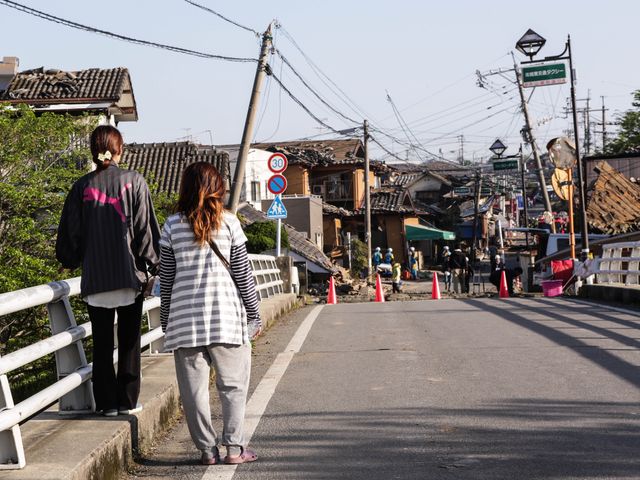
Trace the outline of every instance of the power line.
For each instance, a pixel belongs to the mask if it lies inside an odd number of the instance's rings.
[[[312,118],[318,123],[333,132],[339,135],[343,135],[340,131],[332,127],[326,123],[318,117],[291,92],[273,72],[269,70],[269,74],[285,93],[296,103]]]
[[[236,62],[257,62],[257,59],[250,58],[234,57],[212,54],[149,41],[134,38],[99,29],[78,23],[37,10],[9,0],[0,0],[0,4],[42,19],[76,29],[98,34],[135,44],[149,46],[196,57]]]
[[[353,119],[344,114],[331,105],[316,92],[291,64],[283,54],[276,47],[275,51],[281,59],[289,68],[294,74],[311,93],[324,105],[332,111],[348,121],[355,124],[359,124],[360,122]]]
[[[183,0],[186,2],[196,7],[211,13],[216,16],[227,22],[240,28],[253,33],[257,36],[260,37],[261,34],[255,30],[249,27],[247,27],[224,16],[221,14],[209,8],[195,2],[191,0]]]
[[[282,31],[284,35],[298,51],[312,68],[314,72],[327,88],[328,88],[349,108],[355,113],[363,118],[373,118],[369,115],[360,107],[329,77],[324,73],[302,49],[288,31],[280,24],[276,26]],[[336,88],[340,93],[339,95],[336,91]]]

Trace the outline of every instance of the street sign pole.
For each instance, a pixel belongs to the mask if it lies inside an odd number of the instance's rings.
[[[280,257],[281,255],[281,220],[282,219],[278,218],[276,224],[276,257]]]

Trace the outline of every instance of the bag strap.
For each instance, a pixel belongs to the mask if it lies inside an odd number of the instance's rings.
[[[230,262],[226,259],[213,239],[212,237],[207,241],[211,248],[221,261],[224,266],[227,270],[234,284],[238,287],[236,280],[231,269]],[[227,227],[230,233],[230,228],[227,224]]]

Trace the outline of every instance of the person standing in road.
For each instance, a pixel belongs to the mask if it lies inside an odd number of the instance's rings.
[[[448,292],[451,290],[451,273],[450,260],[451,254],[450,250],[448,246],[444,246],[442,256],[442,270],[444,278],[445,291]]]
[[[160,233],[147,184],[142,176],[135,171],[120,169],[118,165],[123,151],[123,138],[115,127],[104,125],[93,130],[90,139],[90,150],[97,169],[76,181],[66,199],[59,225],[56,246],[56,257],[64,268],[73,269],[82,266],[81,295],[87,306],[93,334],[93,362],[92,385],[96,408],[106,416],[136,413],[143,408],[138,402],[141,381],[140,368],[140,343],[143,289],[158,267]],[[117,375],[113,363],[114,339],[114,318],[117,311],[118,364]]]
[[[392,268],[392,293],[401,293],[401,286],[402,282],[401,277],[401,270],[402,272],[401,264],[396,262]]]
[[[410,247],[409,262],[410,269],[411,275],[412,280],[417,280],[418,276],[418,264],[417,253],[415,249],[415,247]]]
[[[380,247],[376,247],[373,255],[372,260],[374,271],[374,272],[377,271],[378,266],[382,263],[383,258]]]
[[[388,248],[384,258],[384,263],[388,264],[392,266],[393,266],[394,262],[393,248]]]
[[[465,281],[465,276],[467,271],[468,263],[466,255],[462,251],[461,246],[457,245],[450,257],[449,261],[449,265],[451,269],[453,285],[453,293],[463,293]]]
[[[173,350],[179,389],[189,430],[194,443],[201,452],[201,464],[212,465],[220,462],[219,444],[225,445],[227,454],[223,461],[228,464],[238,464],[257,460],[257,454],[246,447],[243,428],[251,365],[251,340],[259,334],[261,327],[258,298],[245,244],[247,240],[237,216],[223,210],[224,179],[210,163],[196,162],[187,166],[182,177],[176,214],[169,217],[164,226],[160,243],[161,251],[160,281],[161,291],[161,322],[165,335],[165,350]],[[209,391],[210,372],[212,365],[216,373],[216,384],[222,407],[223,432],[220,439],[212,426]]]

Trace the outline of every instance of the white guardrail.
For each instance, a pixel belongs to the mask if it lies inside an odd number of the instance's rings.
[[[0,317],[30,308],[46,304],[52,336],[21,349],[0,357],[0,470],[24,468],[26,462],[19,424],[58,401],[60,414],[92,413],[96,408],[90,384],[92,365],[87,362],[82,340],[90,336],[92,332],[90,321],[77,326],[69,298],[80,294],[80,277],[74,278],[11,292],[0,294]],[[55,355],[58,381],[19,403],[14,403],[7,374],[51,353]],[[252,266],[260,301],[283,292],[283,282],[274,257],[265,255],[252,255],[248,256]],[[150,298],[144,301],[143,312],[147,316],[148,330],[141,338],[141,348],[149,347],[145,354],[156,354],[163,351],[163,333],[160,324],[160,298]],[[114,350],[114,363],[117,362],[117,350]]]
[[[627,242],[625,243],[616,243],[603,245],[602,257],[598,261],[598,266],[596,274],[596,282],[599,284],[623,284],[629,286],[640,284],[640,242]]]

